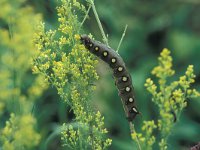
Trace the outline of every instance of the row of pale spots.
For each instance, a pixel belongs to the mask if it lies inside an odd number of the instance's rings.
[[[127,118],[130,121],[132,121],[139,112],[137,110],[134,102],[133,88],[130,74],[128,72],[125,66],[125,64],[121,57],[112,49],[105,45],[99,42],[94,41],[90,39],[87,35],[82,35],[81,38],[81,40],[85,46],[90,52],[99,57],[104,61],[108,63],[113,70],[113,74],[115,78],[116,81],[115,82],[119,92],[119,96],[121,97],[123,104],[125,104],[125,107],[124,107]]]

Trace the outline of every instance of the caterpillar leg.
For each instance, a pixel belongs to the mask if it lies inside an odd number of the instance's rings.
[[[177,117],[175,112],[176,111],[172,110],[169,112],[173,115],[174,119],[173,122],[174,120],[174,124],[177,120]]]

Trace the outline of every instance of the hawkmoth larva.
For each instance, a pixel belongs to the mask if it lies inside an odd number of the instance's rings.
[[[190,148],[190,150],[200,150],[200,141],[198,144]]]
[[[86,45],[85,46],[90,52],[99,57],[104,61],[109,64],[113,71],[113,77],[114,75],[116,85],[118,89],[119,95],[121,98],[122,102],[124,106],[126,116],[128,120],[128,121],[132,121],[135,117],[139,113],[136,107],[134,94],[133,89],[131,76],[127,70],[124,62],[120,55],[114,50],[107,46],[99,42],[95,41],[91,39],[86,35],[82,35],[81,38],[82,44]]]

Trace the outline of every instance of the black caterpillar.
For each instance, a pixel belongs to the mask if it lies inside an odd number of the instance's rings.
[[[200,150],[200,141],[198,144],[190,148],[190,150]]]
[[[93,40],[91,39],[86,35],[81,35],[81,41],[90,52],[99,57],[104,61],[109,64],[109,65],[113,70],[113,75],[115,78],[115,83],[118,89],[119,95],[121,98],[124,108],[126,116],[128,120],[129,121],[133,121],[133,120],[138,113],[139,115],[139,113],[136,107],[134,94],[133,91],[132,80],[130,75],[126,68],[125,64],[123,60],[119,54],[116,51],[101,43]]]

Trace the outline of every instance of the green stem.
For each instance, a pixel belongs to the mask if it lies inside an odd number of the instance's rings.
[[[94,4],[93,0],[88,0],[91,5],[93,11],[97,22],[100,30],[103,37],[103,41],[108,47],[108,40],[106,36],[101,23],[97,12]]]
[[[122,42],[126,33],[126,32],[128,25],[126,25],[124,31],[122,35],[119,43],[117,48],[117,52],[118,52]]]
[[[129,122],[129,123],[131,134],[136,132],[134,126],[135,125],[131,122]],[[140,142],[139,144],[139,140],[136,134],[136,141],[138,148],[138,150],[142,150],[141,147]]]
[[[90,10],[92,6],[90,5],[92,4],[90,4],[84,18],[82,22],[81,23],[81,28],[87,18]]]

